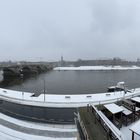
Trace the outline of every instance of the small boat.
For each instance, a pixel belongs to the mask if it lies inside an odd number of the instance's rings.
[[[118,82],[116,86],[112,86],[108,87],[108,90],[106,91],[110,92],[121,91],[126,91],[125,82]]]

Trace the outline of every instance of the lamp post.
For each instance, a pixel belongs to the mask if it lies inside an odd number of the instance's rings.
[[[22,90],[24,89],[24,83],[23,74],[21,74],[21,80],[23,89]],[[22,91],[22,101],[24,98],[24,91]]]
[[[44,81],[44,91],[43,89],[44,93],[44,103],[46,99],[45,93],[46,95],[47,90],[46,89],[46,84],[45,77],[43,81]]]

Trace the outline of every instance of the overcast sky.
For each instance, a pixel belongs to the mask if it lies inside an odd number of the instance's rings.
[[[116,57],[120,57],[125,59],[134,60],[138,57],[140,57],[140,0],[72,0],[0,0],[0,61],[11,60],[18,60],[41,61],[39,60],[47,61],[58,60],[62,54],[66,60],[77,60],[78,58],[87,59],[109,58]]]

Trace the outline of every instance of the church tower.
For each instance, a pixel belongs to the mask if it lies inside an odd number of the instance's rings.
[[[61,62],[60,60],[61,64],[60,62],[62,68],[64,65],[63,55],[62,57],[61,55]]]

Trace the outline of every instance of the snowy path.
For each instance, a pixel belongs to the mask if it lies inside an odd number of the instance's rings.
[[[131,90],[133,92],[127,92],[124,96],[124,91],[119,92],[105,93],[91,94],[87,94],[63,95],[59,95],[49,94],[45,94],[45,101],[44,99],[44,95],[42,94],[38,97],[33,97],[31,96],[33,93],[22,92],[10,90],[8,90],[0,88],[0,99],[19,104],[27,105],[32,106],[48,107],[63,108],[74,108],[87,106],[87,104],[91,103],[95,105],[101,104],[114,102],[120,100],[125,97],[126,98],[131,98],[140,95],[140,88],[135,89]]]
[[[77,130],[76,127],[72,126],[71,128],[66,126],[61,127],[59,126],[55,128],[52,124],[52,126],[47,126],[45,123],[44,125],[40,123],[35,123],[19,120],[5,115],[1,113],[0,114],[0,136],[4,138],[1,140],[11,140],[15,139],[28,140],[30,139],[45,140],[45,139],[50,140],[57,139],[55,138],[62,140],[71,140],[76,139],[77,134]]]

